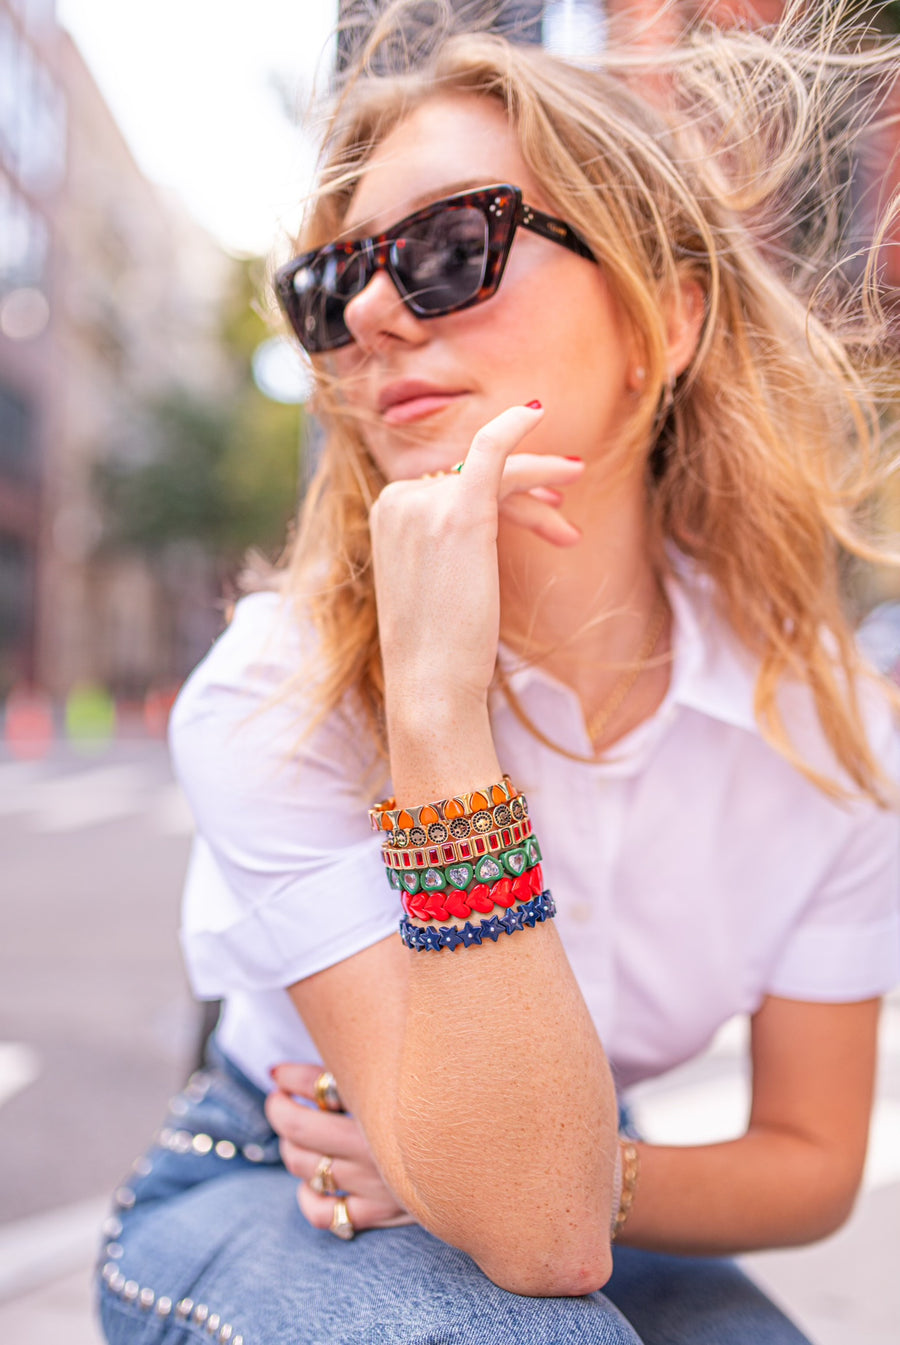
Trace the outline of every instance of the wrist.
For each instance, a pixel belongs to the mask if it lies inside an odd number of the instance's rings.
[[[486,703],[480,706],[449,696],[445,699],[431,695],[427,700],[414,697],[405,698],[401,709],[388,706],[387,727],[393,791],[399,805],[420,803],[425,800],[459,795],[501,779],[503,773],[497,758]]]

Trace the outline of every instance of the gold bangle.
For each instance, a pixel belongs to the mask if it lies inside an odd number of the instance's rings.
[[[631,1212],[638,1180],[640,1167],[639,1149],[632,1141],[619,1139],[619,1146],[622,1163],[622,1184],[618,1207],[612,1230],[612,1241],[616,1240],[627,1221]]]
[[[531,820],[527,818],[506,828],[460,841],[448,841],[439,845],[416,849],[396,849],[386,845],[381,848],[386,868],[401,870],[422,869],[464,861],[475,862],[487,855],[495,855],[524,843],[533,836]]]

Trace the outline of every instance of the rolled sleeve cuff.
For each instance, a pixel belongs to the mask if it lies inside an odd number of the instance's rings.
[[[347,856],[344,861],[297,881],[279,895],[244,912],[221,929],[191,927],[188,921],[181,931],[181,940],[191,986],[198,998],[221,998],[236,991],[261,991],[284,988],[341,961],[397,932],[400,915],[399,899],[386,885],[381,860],[360,863],[359,856]]]
[[[900,915],[894,914],[877,924],[863,926],[821,926],[799,931],[791,940],[768,985],[768,993],[786,998],[827,1002],[858,1001],[887,993],[900,982]]]

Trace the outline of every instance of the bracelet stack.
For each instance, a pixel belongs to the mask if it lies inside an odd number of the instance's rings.
[[[383,837],[382,851],[389,883],[400,895],[405,913],[399,930],[406,946],[417,950],[468,947],[552,918],[556,912],[551,894],[544,889],[540,847],[533,833],[526,801],[506,775],[501,782],[470,793],[414,807],[397,809],[393,798],[376,805],[369,812],[371,827]],[[435,927],[435,921],[466,920],[465,926]],[[469,924],[473,912],[489,916],[487,920]],[[499,906],[502,916],[492,914]]]

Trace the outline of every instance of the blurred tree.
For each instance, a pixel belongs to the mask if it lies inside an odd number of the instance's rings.
[[[856,0],[851,7],[856,14],[867,18],[883,31],[891,33],[900,33],[900,0]]]
[[[255,348],[272,334],[254,302],[260,287],[260,262],[236,263],[234,288],[222,317],[222,339],[231,369],[230,389],[224,397],[206,397],[175,387],[146,402],[135,420],[116,437],[98,471],[97,487],[105,518],[103,550],[137,549],[147,554],[160,554],[176,543],[189,542],[202,548],[221,573],[235,568],[251,545],[269,554],[279,551],[297,504],[302,408],[272,401],[260,392],[253,379],[251,361]]]

